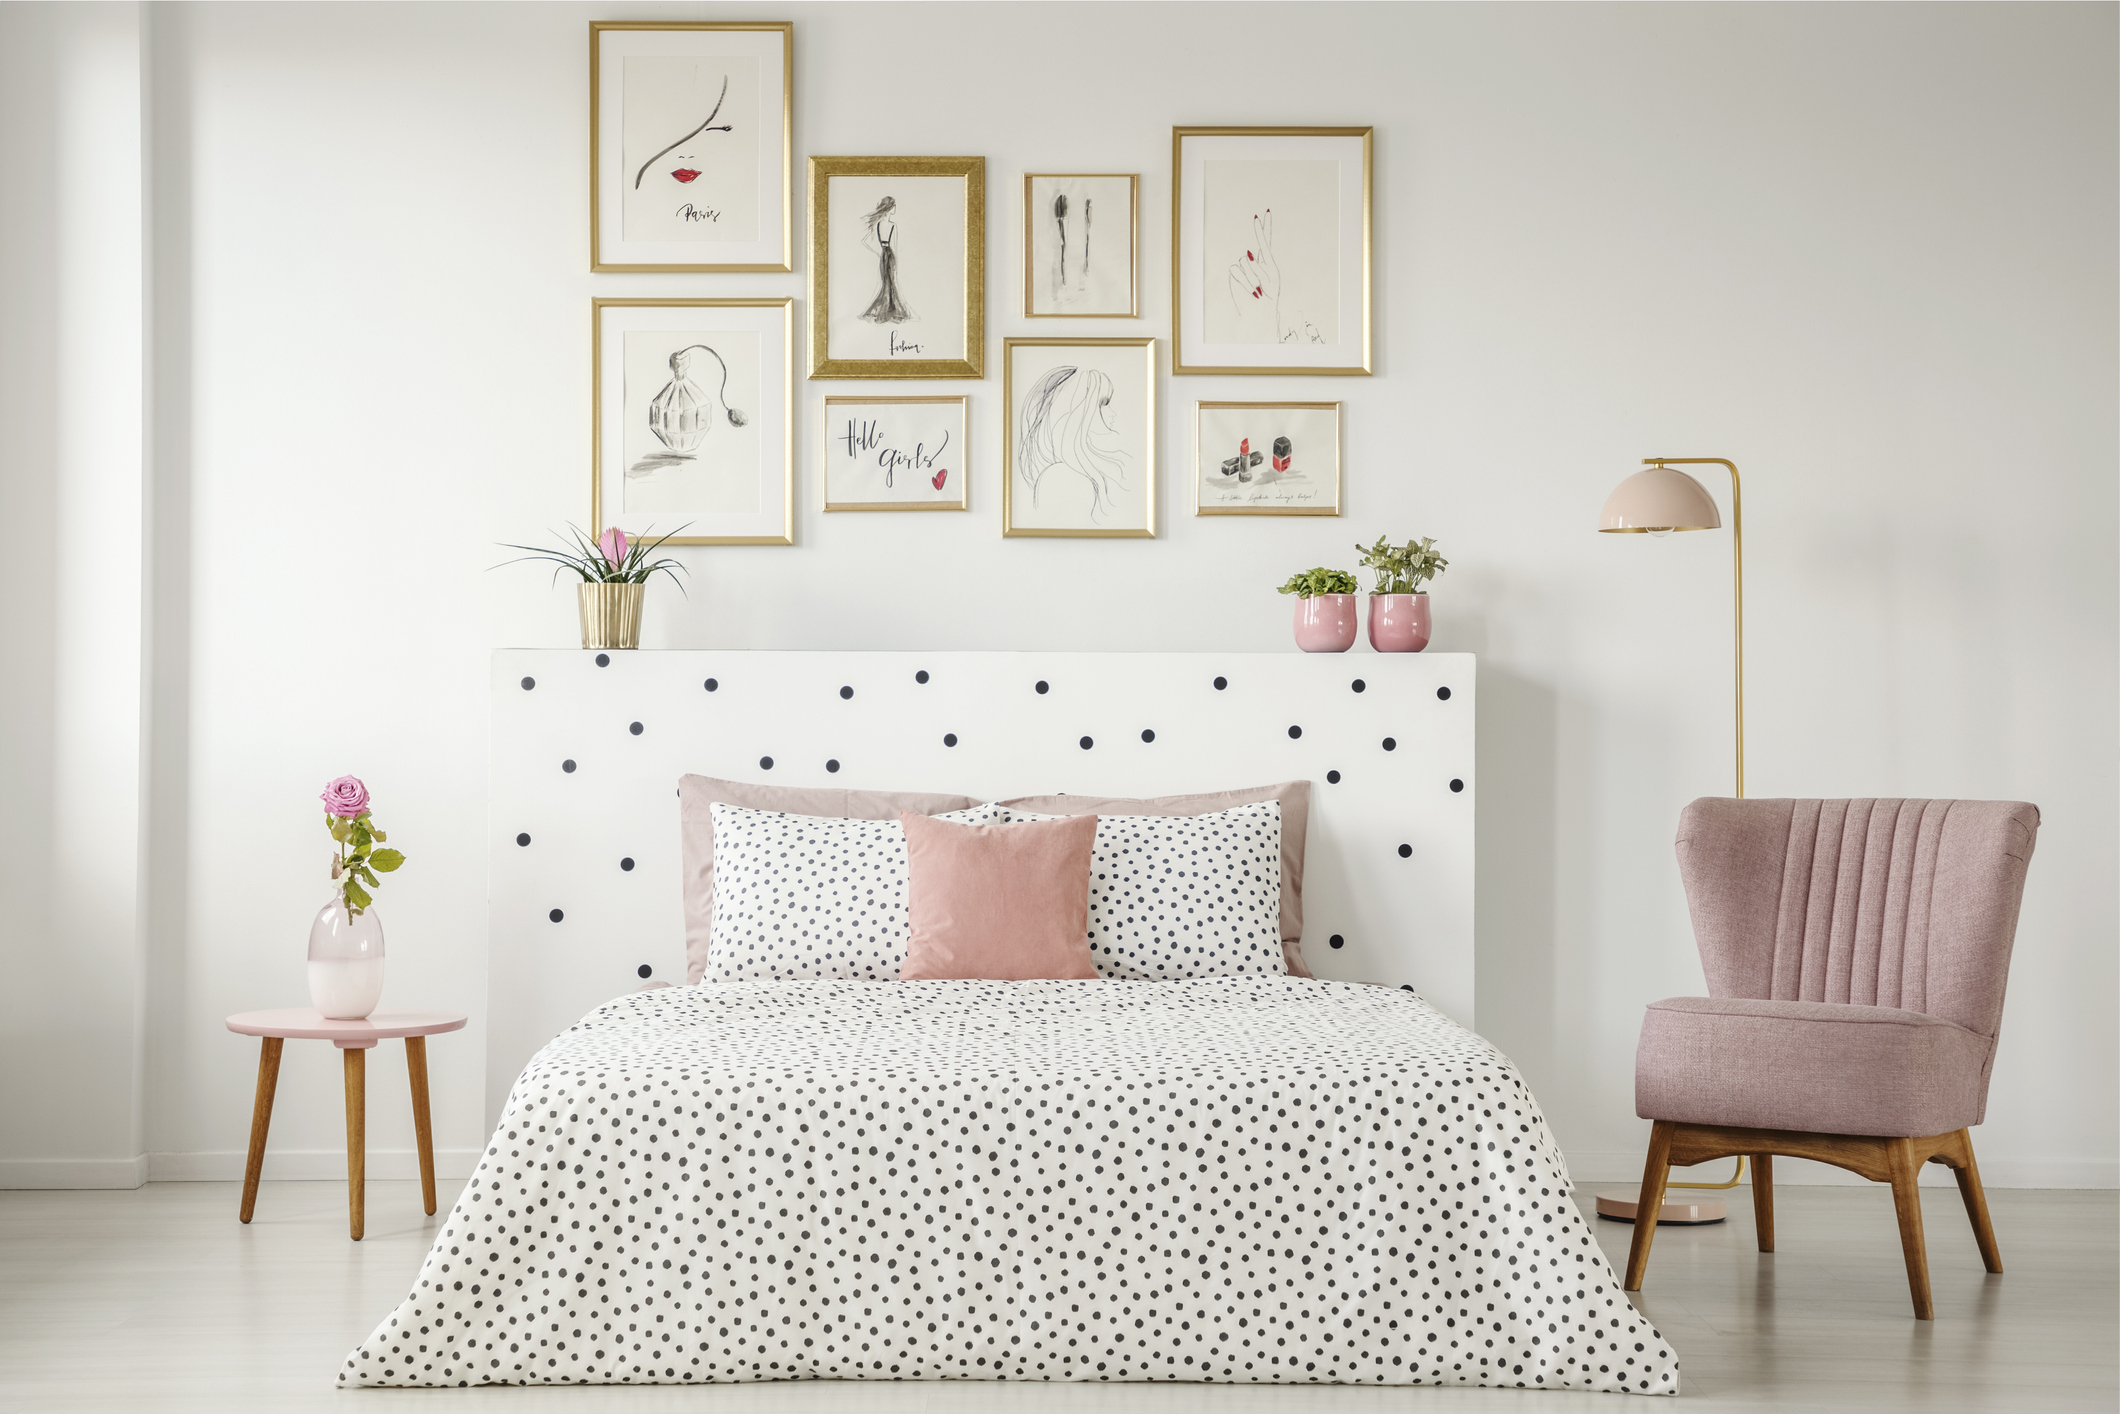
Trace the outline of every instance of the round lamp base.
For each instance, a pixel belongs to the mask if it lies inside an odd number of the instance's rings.
[[[1659,1224],[1699,1225],[1724,1221],[1727,1217],[1727,1203],[1720,1196],[1680,1196],[1667,1189],[1657,1220]],[[1595,1201],[1598,1217],[1633,1223],[1639,1214],[1639,1187],[1600,1193]]]

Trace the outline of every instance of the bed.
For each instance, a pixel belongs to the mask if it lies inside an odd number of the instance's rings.
[[[477,1173],[449,1217],[409,1296],[346,1361],[347,1386],[710,1382],[806,1378],[1480,1385],[1675,1394],[1676,1356],[1630,1304],[1572,1202],[1565,1167],[1534,1101],[1506,1057],[1405,990],[1326,980],[1217,978],[1183,982],[774,982],[666,988],[606,1004],[549,1043],[520,1075]]]

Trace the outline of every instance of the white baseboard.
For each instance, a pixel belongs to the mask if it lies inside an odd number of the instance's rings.
[[[138,1155],[128,1159],[84,1160],[0,1160],[0,1190],[81,1189],[136,1189],[149,1180],[149,1156]]]
[[[148,1182],[229,1182],[243,1179],[247,1153],[233,1150],[184,1153],[161,1152],[145,1156]],[[262,1171],[263,1180],[346,1180],[345,1150],[281,1150],[268,1148]],[[378,1180],[417,1180],[419,1173],[415,1149],[370,1149],[365,1156],[366,1177]],[[437,1178],[449,1179],[469,1178],[484,1151],[472,1149],[437,1149],[434,1155]]]
[[[1979,1167],[1984,1188],[2071,1189],[2109,1189],[2120,1187],[2120,1162],[2072,1159],[2020,1159],[1979,1155]],[[1572,1179],[1579,1187],[1610,1184],[1640,1184],[1644,1155],[1642,1151],[1579,1151],[1566,1154]],[[1774,1166],[1775,1184],[1830,1186],[1867,1184],[1868,1180],[1834,1166],[1796,1159],[1778,1158]],[[1726,1158],[1673,1174],[1697,1180],[1719,1181],[1728,1176],[1735,1162]],[[1924,1184],[1956,1185],[1950,1171],[1939,1165],[1927,1165],[1921,1177]]]

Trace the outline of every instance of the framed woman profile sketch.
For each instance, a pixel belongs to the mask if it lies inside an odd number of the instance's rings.
[[[1005,536],[1151,538],[1155,536],[1155,340],[1151,338],[1011,338],[1003,344],[1004,447],[1003,532]]]
[[[590,27],[590,156],[591,270],[599,271],[702,272],[787,272],[792,268],[791,149],[793,42],[792,22],[671,22],[593,22]]]
[[[957,396],[825,396],[822,427],[823,509],[828,512],[857,511],[969,510],[968,398]]]
[[[981,157],[810,157],[811,378],[983,378],[984,302],[984,163]]]
[[[1370,296],[1372,128],[1181,127],[1173,129],[1172,373],[1368,375],[1371,371]]]
[[[1336,402],[1202,402],[1196,403],[1194,491],[1196,515],[1337,516],[1340,512],[1340,404]]]
[[[1026,173],[1024,180],[1024,313],[1026,317],[1138,317],[1136,255],[1138,175],[1134,174],[1064,174]]]
[[[672,534],[671,544],[792,544],[793,300],[789,298],[597,299],[592,301],[593,395],[591,533],[614,525],[632,536]]]

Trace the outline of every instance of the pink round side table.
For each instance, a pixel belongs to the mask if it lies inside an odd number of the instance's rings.
[[[424,1037],[462,1029],[469,1019],[464,1014],[440,1012],[377,1012],[362,1020],[329,1020],[314,1008],[289,1008],[238,1013],[225,1019],[230,1032],[263,1038],[239,1221],[252,1221],[268,1133],[282,1048],[287,1038],[332,1040],[343,1052],[351,1239],[358,1242],[364,1235],[365,1126],[365,1052],[381,1040],[404,1038],[426,1214],[434,1215],[436,1204]]]

